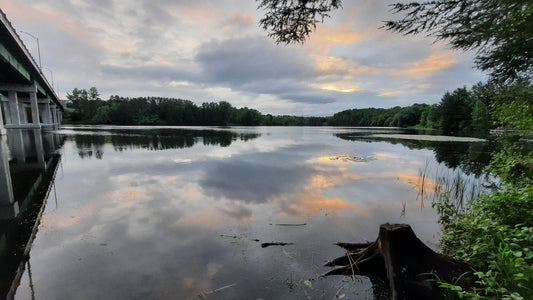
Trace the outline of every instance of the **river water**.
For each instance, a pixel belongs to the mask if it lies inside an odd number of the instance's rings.
[[[324,263],[345,253],[334,242],[362,242],[375,240],[381,223],[409,223],[420,239],[432,248],[438,249],[439,218],[431,206],[433,185],[431,173],[452,177],[458,175],[471,180],[488,162],[488,145],[483,141],[447,139],[398,129],[382,128],[282,127],[65,127],[54,132],[16,131],[0,138],[3,163],[3,182],[12,182],[12,191],[4,187],[2,202],[2,228],[0,240],[0,263],[5,265],[1,275],[1,296],[7,295],[12,280],[21,282],[15,292],[15,299],[235,299],[333,299],[336,295],[350,299],[373,299],[372,285],[367,277],[319,276],[330,270]],[[22,253],[29,238],[33,240],[26,254]],[[16,277],[17,270],[22,271],[20,281]]]

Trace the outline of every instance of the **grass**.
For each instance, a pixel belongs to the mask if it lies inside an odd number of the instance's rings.
[[[457,210],[463,210],[466,203],[478,199],[481,194],[486,191],[483,185],[483,179],[465,175],[458,170],[454,172],[445,172],[439,169],[433,174],[428,162],[426,162],[424,168],[419,170],[417,187],[418,187],[417,201],[420,200],[421,206],[424,207],[424,202],[430,198],[432,203],[441,203],[452,204]]]

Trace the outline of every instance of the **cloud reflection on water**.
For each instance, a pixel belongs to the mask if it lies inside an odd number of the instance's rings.
[[[101,160],[78,156],[79,145],[76,140],[69,139],[65,145],[64,176],[56,181],[59,203],[57,209],[48,207],[32,253],[33,281],[44,298],[54,298],[57,280],[65,283],[64,296],[98,298],[104,294],[115,297],[170,298],[177,295],[184,298],[235,283],[237,287],[224,291],[223,299],[250,297],[284,298],[291,294],[284,281],[292,275],[298,284],[325,271],[320,266],[337,249],[330,245],[340,240],[358,242],[375,238],[379,224],[386,222],[409,222],[424,241],[433,241],[438,228],[434,211],[430,209],[421,210],[416,198],[419,188],[419,166],[409,162],[431,159],[431,151],[410,150],[399,144],[354,142],[336,138],[329,132],[314,131],[310,132],[298,129],[273,129],[274,134],[263,134],[254,139],[234,142],[228,147],[197,144],[192,147],[154,151],[146,148],[122,147],[106,142],[100,146],[104,154]],[[359,161],[323,159],[330,155],[345,154],[362,157],[375,156],[375,160]],[[291,247],[262,249],[256,240],[263,242],[281,241],[295,243]],[[316,280],[316,288],[334,293],[331,282]],[[307,225],[288,228],[274,225],[281,223],[298,223]],[[402,200],[407,204],[408,212],[402,218]],[[21,287],[20,297],[28,296],[28,291]],[[293,132],[290,139],[283,130]]]

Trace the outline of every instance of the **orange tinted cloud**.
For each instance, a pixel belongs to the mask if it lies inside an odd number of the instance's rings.
[[[427,58],[405,65],[405,68],[389,68],[385,66],[372,66],[358,65],[358,63],[352,60],[329,55],[318,54],[310,55],[310,58],[314,61],[316,70],[323,73],[329,74],[329,76],[343,74],[347,79],[357,75],[374,74],[388,74],[397,76],[414,75],[414,76],[436,71],[445,69],[457,62],[456,53],[450,51],[431,54]],[[379,94],[379,96],[388,96],[402,91],[386,91]],[[428,86],[412,86],[407,85],[407,87],[424,88]]]
[[[382,92],[378,95],[381,96],[388,96],[396,94],[401,93],[401,91],[385,91],[387,92]]]
[[[339,82],[339,83],[318,84],[314,84],[310,85],[312,87],[324,90],[339,92],[344,93],[351,93],[356,91],[360,91],[363,89],[361,89],[356,85]]]
[[[311,55],[310,58],[314,61],[316,70],[323,72],[350,72],[351,68],[352,61],[346,59],[333,56],[323,55]]]
[[[325,26],[318,26],[316,32],[314,32],[309,41],[309,47],[314,48],[329,47],[334,44],[347,44],[363,38],[365,35],[364,33],[358,32],[351,29],[354,23],[355,22],[345,22],[347,23],[342,23],[335,27]]]
[[[456,53],[450,52],[445,52],[443,53],[438,53],[430,55],[428,58],[412,63],[407,70],[406,69],[403,73],[411,75],[417,75],[433,71],[444,69],[456,63],[458,61],[454,57]]]

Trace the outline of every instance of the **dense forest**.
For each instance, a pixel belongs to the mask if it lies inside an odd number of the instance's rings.
[[[483,135],[488,133],[489,129],[497,127],[491,117],[491,110],[503,107],[499,104],[512,103],[518,93],[532,93],[533,87],[528,81],[519,81],[513,84],[480,83],[469,89],[464,87],[445,93],[438,104],[416,104],[406,107],[351,109],[326,117],[274,116],[270,114],[262,114],[257,110],[246,107],[238,109],[225,101],[204,103],[200,106],[189,100],[157,97],[144,97],[132,98],[112,96],[107,100],[101,100],[97,89],[93,87],[88,90],[75,88],[67,97],[70,101],[66,113],[66,123],[83,124],[148,125],[203,125],[226,126],[234,125],[253,126],[261,125],[268,126],[365,126],[418,127],[440,129],[453,134]],[[527,121],[527,114],[523,115]]]

